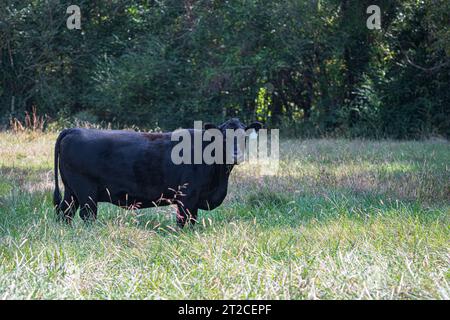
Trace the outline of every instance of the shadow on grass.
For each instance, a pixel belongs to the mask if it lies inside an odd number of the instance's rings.
[[[437,204],[431,207],[423,205],[420,201],[405,200],[401,201],[388,195],[374,194],[367,192],[356,192],[343,188],[322,188],[315,192],[284,192],[277,188],[261,187],[259,179],[250,180],[246,178],[246,189],[240,190],[238,188],[230,193],[241,191],[238,196],[234,195],[225,200],[222,206],[212,211],[200,211],[197,226],[179,230],[175,223],[176,209],[170,206],[132,211],[119,208],[111,204],[100,203],[97,222],[93,225],[102,226],[107,225],[111,226],[135,228],[155,233],[161,236],[173,235],[182,232],[199,231],[217,227],[222,227],[233,222],[253,223],[263,228],[293,228],[313,222],[326,222],[343,217],[359,221],[364,221],[379,216],[413,217],[424,223],[435,221],[447,216],[442,213],[448,210],[448,205]],[[5,228],[21,228],[36,221],[46,212],[46,219],[56,220],[53,210],[52,193],[48,191],[37,191],[30,193],[25,193],[15,190],[9,192],[7,196],[0,197],[0,227]],[[74,220],[76,225],[81,224],[88,228],[90,224],[82,224],[78,212]],[[253,184],[256,188],[249,188],[249,184]]]
[[[295,227],[313,222],[326,222],[344,217],[357,221],[366,221],[376,217],[393,217],[414,218],[423,223],[428,223],[443,219],[448,221],[449,215],[444,213],[449,210],[449,204],[437,204],[432,206],[424,205],[418,200],[399,200],[388,196],[366,193],[355,193],[345,189],[340,189],[315,193],[288,194],[264,189],[247,194],[245,200],[238,203],[232,202],[210,214],[216,221],[229,222],[240,220],[254,221],[262,227]]]

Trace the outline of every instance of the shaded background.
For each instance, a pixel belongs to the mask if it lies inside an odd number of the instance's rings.
[[[38,114],[46,116],[46,125],[59,128],[83,121],[102,124],[112,123],[113,127],[132,126],[170,130],[181,126],[190,127],[195,120],[218,122],[236,115],[246,122],[257,118],[268,126],[281,128],[285,135],[390,138],[418,138],[432,136],[450,137],[450,62],[450,1],[287,0],[278,2],[255,0],[239,1],[173,0],[149,1],[118,0],[100,1],[83,0],[71,1],[2,0],[0,14],[0,127],[7,128],[13,118],[23,119],[25,113],[36,109]],[[382,14],[382,30],[370,30],[366,28],[367,6],[380,5]],[[68,30],[66,8],[74,3],[81,8],[81,30]]]

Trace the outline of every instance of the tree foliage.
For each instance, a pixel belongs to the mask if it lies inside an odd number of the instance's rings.
[[[11,117],[18,117],[35,107],[55,120],[76,118],[93,122],[111,122],[117,125],[137,125],[141,127],[171,129],[182,126],[191,126],[193,120],[218,121],[236,115],[245,120],[258,119],[273,127],[282,127],[286,132],[300,134],[334,134],[348,136],[415,138],[430,135],[450,136],[449,102],[450,55],[449,2],[444,0],[403,1],[333,0],[285,0],[276,2],[261,0],[229,1],[207,0],[143,0],[76,1],[81,10],[82,30],[66,29],[66,8],[73,3],[54,0],[5,0],[0,10],[0,100],[1,122],[7,124]],[[370,30],[366,27],[367,7],[373,3],[381,7],[382,30]]]

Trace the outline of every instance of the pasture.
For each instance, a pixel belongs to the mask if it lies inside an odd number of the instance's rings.
[[[132,211],[123,210],[108,204],[100,204],[97,223],[84,224],[77,214],[72,227],[56,221],[52,205],[53,179],[53,150],[56,133],[25,133],[15,134],[4,132],[0,134],[0,298],[68,299],[378,299],[450,299],[450,143],[444,140],[410,141],[404,142],[324,139],[318,140],[283,140],[280,145],[281,169],[276,176],[259,176],[257,171],[245,164],[233,169],[228,195],[222,206],[212,212],[200,211],[198,225],[180,230],[176,228],[174,208],[169,207]]]

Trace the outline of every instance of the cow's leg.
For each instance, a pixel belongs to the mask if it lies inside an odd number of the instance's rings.
[[[194,225],[197,220],[198,208],[194,207],[188,207],[180,204],[178,205],[177,206],[177,216],[176,221],[177,219],[177,225],[181,228],[183,228],[187,221],[190,225]]]
[[[97,216],[97,205],[98,205],[96,192],[92,192],[88,194],[86,193],[86,198],[83,198],[83,205],[80,205],[80,217],[86,222],[91,221],[95,221]]]
[[[81,217],[83,221],[87,222],[91,221],[95,221],[97,216],[97,203],[92,201],[88,201],[90,202],[84,204],[83,207],[80,207],[80,217]]]
[[[72,221],[76,211],[79,207],[78,202],[74,194],[70,190],[66,189],[62,203],[59,205],[57,209],[58,217],[64,219],[68,224]]]
[[[75,179],[76,190],[75,194],[79,204],[80,208],[80,217],[85,221],[95,221],[97,214],[97,189],[96,184],[92,182],[88,179],[84,177],[74,177]]]
[[[72,221],[75,214],[79,206],[78,201],[75,194],[68,184],[68,182],[66,178],[66,174],[67,168],[66,169],[62,163],[60,169],[60,173],[64,186],[64,197],[61,203],[59,203],[56,209],[58,219],[63,219],[63,220],[68,223]]]

